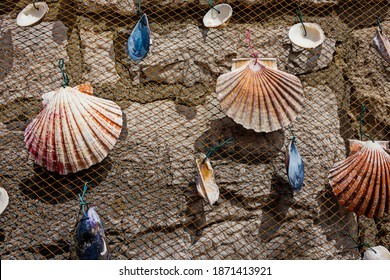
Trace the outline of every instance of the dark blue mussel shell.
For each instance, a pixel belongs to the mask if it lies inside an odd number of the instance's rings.
[[[77,226],[74,237],[73,243],[70,249],[70,259],[89,260],[105,260],[110,258],[110,254],[109,249],[106,242],[106,238],[104,233],[104,229],[101,221],[93,206],[87,210],[87,216],[83,216],[80,220]]]
[[[137,61],[143,59],[147,54],[149,50],[150,44],[150,30],[147,16],[144,13],[134,28],[131,34],[128,39],[128,52],[129,56],[133,61]]]
[[[291,188],[295,191],[299,191],[302,189],[304,178],[304,165],[301,157],[297,148],[295,144],[295,139],[293,138],[290,142],[288,148],[286,158],[286,167],[289,181]]]

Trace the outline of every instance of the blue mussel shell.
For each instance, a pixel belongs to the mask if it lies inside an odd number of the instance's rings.
[[[293,138],[290,143],[288,147],[286,159],[286,165],[288,177],[291,188],[295,191],[299,191],[302,189],[304,178],[304,165],[301,157],[297,148],[295,144],[295,139]]]
[[[150,30],[147,16],[144,13],[134,28],[131,34],[128,39],[128,52],[129,56],[133,61],[137,61],[143,59],[147,54],[149,50],[150,44]]]
[[[78,224],[75,232],[74,241],[70,249],[71,253],[71,259],[90,260],[102,260],[110,258],[110,253],[107,245],[103,226],[99,217],[93,207],[90,207],[87,212],[87,216],[83,216],[80,220]]]

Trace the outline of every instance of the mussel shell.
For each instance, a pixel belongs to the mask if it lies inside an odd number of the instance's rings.
[[[376,31],[376,35],[373,40],[372,43],[373,46],[378,53],[386,62],[390,64],[390,44],[389,40],[385,34],[381,31],[377,29]]]
[[[289,181],[291,188],[295,191],[300,191],[302,188],[304,180],[304,165],[298,149],[295,144],[295,139],[293,138],[290,142],[287,150],[286,157],[286,167]]]
[[[90,260],[106,260],[110,258],[110,252],[107,244],[103,226],[101,221],[93,206],[87,210],[87,216],[82,217],[77,225],[74,237],[73,243],[70,249],[71,253],[71,259]]]
[[[147,53],[149,52],[150,44],[150,31],[148,19],[146,14],[143,14],[137,23],[128,39],[128,52],[129,56],[133,61],[137,61],[142,59],[146,57]]]
[[[215,181],[213,169],[209,160],[202,152],[196,160],[198,171],[198,175],[196,185],[199,194],[204,198],[212,205],[218,200],[219,196],[219,188]]]

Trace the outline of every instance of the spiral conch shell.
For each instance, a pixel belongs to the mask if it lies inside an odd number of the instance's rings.
[[[356,140],[349,140],[350,146],[350,155],[345,159],[335,164],[331,170],[328,177],[333,188],[333,192],[337,197],[340,204],[346,206],[349,211],[355,212],[358,216],[364,215],[370,218],[375,217],[382,217],[384,213],[390,213],[390,166],[389,141],[368,141],[364,142]]]
[[[102,161],[113,147],[120,135],[123,121],[121,108],[112,101],[96,97],[92,95],[92,87],[88,85],[80,85],[74,88],[69,87],[61,88],[59,90],[47,93],[42,96],[44,108],[37,116],[27,127],[25,131],[25,141],[28,152],[34,161],[48,170],[64,175],[86,169],[93,165]]]
[[[264,65],[257,59],[253,58],[243,66],[220,76],[217,80],[216,93],[222,109],[225,113],[237,123],[242,125],[246,128],[255,130],[257,132],[271,132],[282,128],[290,124],[296,117],[302,108],[303,100],[303,87],[298,77],[290,74]]]
[[[198,169],[198,176],[196,184],[197,189],[199,194],[204,198],[208,200],[211,205],[217,201],[219,197],[219,188],[215,181],[213,170],[209,159],[201,152],[197,160],[196,161]]]

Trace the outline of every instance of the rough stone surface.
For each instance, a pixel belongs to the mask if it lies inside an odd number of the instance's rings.
[[[347,57],[347,62],[350,68],[347,74],[352,88],[351,100],[355,103],[353,107],[357,110],[352,112],[358,117],[360,112],[360,106],[363,102],[367,109],[365,120],[373,118],[369,123],[365,121],[365,129],[368,134],[375,138],[377,133],[379,137],[386,141],[390,135],[390,98],[389,94],[390,82],[390,65],[380,57],[372,46],[371,42],[375,35],[375,28],[365,28],[358,30],[352,32],[353,50]],[[383,21],[382,26],[383,30],[390,30],[390,21]],[[376,127],[383,124],[387,129],[381,131]]]
[[[135,83],[155,82],[171,84],[180,83],[192,88],[196,83],[210,83],[218,76],[230,70],[232,59],[238,57],[248,57],[250,53],[242,32],[237,31],[243,29],[236,26],[230,25],[222,30],[214,29],[209,30],[200,28],[194,25],[188,25],[184,28],[165,35],[160,35],[152,32],[152,45],[148,56],[139,63],[129,63],[130,71],[134,73],[133,78]],[[308,50],[292,45],[287,36],[288,28],[280,27],[276,30],[253,27],[251,31],[253,44],[261,57],[273,57],[277,58],[279,68],[293,74],[302,74],[318,70],[326,67],[331,63],[335,47],[335,40],[327,38],[323,44],[313,50]]]
[[[65,61],[65,65],[68,60],[68,56],[66,52],[67,38],[67,27],[60,21],[40,23],[27,29],[17,26],[15,20],[7,16],[0,16],[0,36],[2,44],[2,58],[0,61],[0,104],[8,103],[17,98],[28,98],[32,97],[39,98],[43,94],[61,87],[62,80],[61,73],[58,67],[58,60],[62,57]]]
[[[115,84],[120,78],[115,69],[115,56],[113,44],[113,36],[112,32],[94,33],[96,32],[81,29],[80,34],[83,58],[86,66],[86,69],[83,75],[83,79],[90,82],[92,85],[111,84]]]
[[[386,13],[385,1],[362,4],[356,0],[337,7],[337,17],[327,15],[326,5],[331,6],[339,1],[301,1],[305,21],[319,23],[328,38],[322,46],[313,50],[304,50],[292,45],[287,36],[289,27],[297,22],[296,16],[280,8],[288,1],[232,1],[236,8],[250,10],[247,18],[237,14],[225,29],[204,29],[200,16],[209,9],[207,1],[142,1],[144,10],[151,16],[152,47],[147,59],[134,64],[125,54],[127,37],[138,18],[129,12],[128,17],[119,10],[119,2],[109,1],[117,6],[93,6],[92,1],[86,1],[94,10],[79,10],[75,2],[60,1],[50,2],[50,11],[41,24],[27,28],[18,28],[13,20],[26,1],[12,4],[0,18],[0,101],[6,106],[0,106],[0,179],[10,196],[10,205],[0,217],[0,250],[2,259],[66,259],[76,222],[81,217],[78,195],[88,181],[87,203],[95,205],[104,224],[113,259],[358,259],[356,245],[348,233],[359,242],[389,247],[389,217],[372,220],[349,213],[339,204],[328,183],[328,172],[333,164],[346,156],[345,140],[356,132],[362,98],[368,109],[363,127],[369,134],[382,139],[388,139],[389,133],[386,111],[388,107],[389,69],[369,45],[374,34],[375,14]],[[59,57],[63,57],[72,82],[88,80],[94,84],[96,95],[114,100],[123,107],[125,124],[119,141],[103,162],[76,174],[61,176],[46,171],[29,161],[23,138],[23,129],[41,110],[40,94],[58,88],[62,82],[58,64]],[[215,80],[220,74],[230,71],[232,58],[250,56],[246,34],[247,27],[251,30],[252,46],[260,57],[276,57],[279,69],[298,75],[305,88],[304,108],[291,127],[305,164],[305,183],[301,192],[292,193],[286,177],[284,151],[293,134],[288,129],[266,134],[247,130],[236,124],[221,111],[215,92]],[[235,141],[215,151],[210,158],[220,190],[219,201],[210,207],[196,192],[195,181],[197,175],[195,159],[198,152],[206,152],[231,136]],[[314,7],[322,16],[313,16],[305,11]],[[277,4],[280,17],[270,17]],[[382,25],[386,31],[390,27],[386,20]],[[177,11],[190,8],[184,16]],[[5,11],[1,0],[0,11]],[[70,4],[69,9],[59,8]]]
[[[78,0],[80,9],[90,13],[113,12],[115,12],[124,15],[132,15],[136,14],[136,7],[133,0]]]

